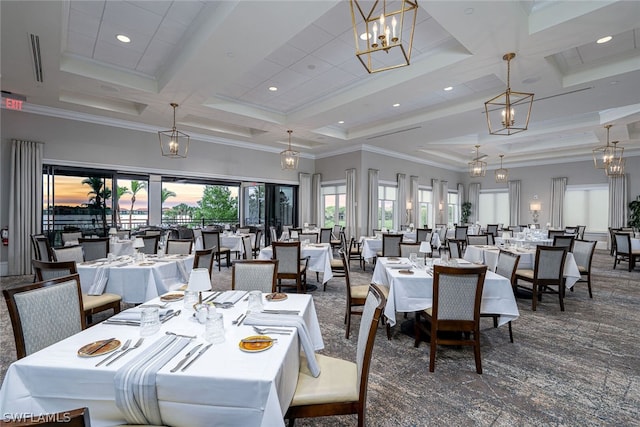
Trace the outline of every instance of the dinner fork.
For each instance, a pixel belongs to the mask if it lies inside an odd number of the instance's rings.
[[[106,366],[110,365],[119,359],[127,353],[132,350],[136,349],[141,346],[144,341],[144,338],[140,338],[135,344],[133,347],[129,347],[129,348],[123,351],[116,357],[107,363]]]
[[[95,365],[97,367],[109,360],[117,354],[126,351],[129,347],[131,343],[131,339],[127,339],[119,351],[114,352],[106,357]]]
[[[290,330],[284,329],[271,328],[267,327],[263,328],[260,328],[256,326],[253,326],[253,328],[257,333],[262,334],[274,334],[289,335],[294,331]]]

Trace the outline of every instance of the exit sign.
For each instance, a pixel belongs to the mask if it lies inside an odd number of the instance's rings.
[[[2,98],[2,106],[5,108],[15,110],[22,110],[23,105],[23,101],[21,100],[14,99],[10,98]]]

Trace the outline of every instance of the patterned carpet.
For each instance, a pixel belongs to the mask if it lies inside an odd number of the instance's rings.
[[[597,251],[594,258],[593,299],[589,299],[585,284],[577,284],[575,292],[568,292],[565,302],[566,311],[561,313],[556,298],[546,296],[536,312],[531,312],[531,300],[517,300],[521,315],[513,324],[515,344],[510,343],[506,326],[494,329],[490,319],[483,319],[481,340],[483,375],[476,375],[472,351],[468,348],[440,347],[437,352],[435,373],[428,373],[428,345],[413,348],[413,339],[399,331],[404,318],[400,314],[391,341],[386,339],[384,328],[379,328],[371,368],[367,406],[367,425],[372,426],[476,425],[481,426],[623,426],[640,425],[640,348],[638,334],[640,327],[640,271],[626,272],[626,263],[614,270],[612,259],[606,251]],[[355,361],[355,333],[348,340],[344,338],[343,316],[345,300],[344,279],[333,278],[323,293],[321,286],[313,295],[325,342],[324,354]],[[0,355],[0,378],[4,377],[7,367],[15,358],[13,336],[5,305],[0,306],[0,325],[3,331]],[[356,424],[356,416],[340,416],[296,421],[297,426],[351,426]],[[230,288],[230,270],[223,268],[221,274],[215,270],[213,281],[216,289]],[[352,281],[367,283],[371,277],[371,266],[364,273],[353,264]],[[32,280],[30,276],[19,278],[2,278],[0,286],[5,287]],[[357,315],[352,324],[354,332],[360,327]]]

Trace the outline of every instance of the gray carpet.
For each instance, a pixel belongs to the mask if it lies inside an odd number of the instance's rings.
[[[383,326],[379,328],[374,350],[367,405],[367,425],[372,426],[476,425],[483,426],[538,426],[623,426],[640,425],[640,358],[639,343],[640,271],[626,272],[626,264],[614,270],[612,258],[604,251],[597,251],[594,258],[593,299],[589,299],[585,285],[577,284],[575,292],[567,292],[565,313],[560,311],[556,297],[546,295],[536,312],[531,312],[531,300],[518,300],[521,317],[513,323],[515,344],[509,343],[507,326],[493,329],[491,319],[483,319],[481,342],[482,349],[483,375],[476,375],[472,350],[444,347],[438,348],[435,373],[428,373],[428,345],[424,343],[418,348],[413,348],[413,339],[401,333],[399,325],[404,319],[400,313],[391,341],[387,340]],[[344,339],[343,317],[345,301],[344,279],[333,278],[324,293],[321,287],[313,294],[325,344],[324,354],[355,361],[355,341],[360,319],[355,316],[352,325],[354,332],[349,340]],[[0,354],[0,378],[4,377],[7,367],[15,358],[13,336],[5,305],[0,304],[0,323],[3,333]],[[340,416],[296,421],[298,426],[351,426],[356,424],[356,416]],[[230,270],[223,268],[221,273],[214,272],[214,287],[218,289],[230,288]],[[370,267],[364,273],[356,267],[352,272],[353,281],[368,282],[372,273]],[[6,287],[31,278],[2,278],[0,285]]]

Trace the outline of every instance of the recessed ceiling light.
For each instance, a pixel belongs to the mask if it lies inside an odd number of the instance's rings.
[[[444,90],[445,91],[450,91],[454,88],[451,86],[447,86],[449,87],[445,87]]]
[[[121,42],[124,43],[130,43],[131,41],[131,39],[127,36],[123,34],[118,34],[117,36],[116,34],[116,39]]]
[[[398,107],[401,105],[399,103],[395,103],[394,105],[393,103],[393,107]]]
[[[470,15],[474,13],[474,8],[469,7],[464,10],[464,12],[466,15]]]
[[[274,92],[278,90],[278,88],[274,86],[272,86],[268,88],[270,92],[271,91]]]
[[[597,44],[601,44],[609,42],[614,37],[610,36],[606,36],[601,38],[596,41]]]
[[[345,122],[344,120],[341,120],[337,123],[342,124],[346,123]]]

